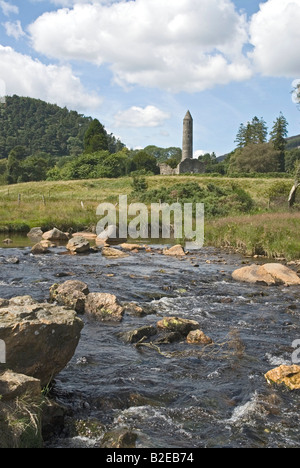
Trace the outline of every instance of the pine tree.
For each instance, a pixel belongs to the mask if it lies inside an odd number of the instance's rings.
[[[247,130],[244,124],[240,124],[240,126],[236,137],[235,142],[238,143],[238,148],[242,148],[246,146],[246,132]]]
[[[259,119],[255,116],[252,120],[251,126],[252,130],[251,138],[251,142],[256,144],[257,143],[265,143],[267,140],[268,130],[266,124],[266,123],[263,118]]]
[[[286,140],[288,133],[287,129],[288,125],[287,121],[281,112],[279,116],[274,123],[272,130],[270,134],[271,137],[270,140],[273,144],[275,149],[282,151],[286,150],[285,149],[286,144]]]
[[[103,125],[95,118],[91,123],[85,134],[84,139],[84,149],[85,153],[94,153],[101,150],[108,150],[108,142],[107,133]]]
[[[279,116],[274,123],[272,130],[270,134],[270,141],[273,145],[276,150],[280,151],[280,170],[284,173],[285,167],[285,154],[286,140],[288,133],[287,126],[288,128],[288,123],[281,111]]]
[[[237,142],[239,148],[244,148],[250,144],[254,144],[265,143],[267,139],[268,130],[265,122],[263,118],[259,119],[255,116],[250,123],[249,121],[246,126],[243,124],[240,125],[238,133],[235,142]]]

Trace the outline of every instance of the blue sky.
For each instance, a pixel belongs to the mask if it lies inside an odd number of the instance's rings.
[[[300,134],[300,112],[292,98],[292,83],[300,78],[300,0],[94,0],[0,0],[0,94],[30,96],[58,104],[99,119],[109,131],[119,137],[130,148],[144,147],[151,144],[163,147],[181,146],[182,119],[189,108],[194,120],[194,152],[215,151],[219,156],[234,149],[234,140],[240,124],[251,120],[254,116],[263,117],[270,129],[281,111],[289,123],[289,136]]]

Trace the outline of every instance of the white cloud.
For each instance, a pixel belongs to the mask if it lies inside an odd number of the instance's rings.
[[[17,6],[10,4],[10,3],[3,0],[0,0],[0,8],[1,8],[3,13],[5,16],[9,16],[12,12],[12,14],[17,14],[19,13],[19,9]]]
[[[6,33],[8,36],[13,37],[17,40],[21,37],[25,35],[25,34],[22,28],[21,23],[18,19],[17,21],[13,22],[9,22],[3,23],[4,28],[5,26]]]
[[[185,91],[191,92],[204,90],[220,84],[247,79],[252,73],[247,59],[243,54],[243,45],[248,42],[247,22],[245,16],[237,12],[231,0],[143,0],[127,1],[123,0],[116,2],[104,1],[89,3],[77,3],[70,9],[66,8],[44,14],[29,26],[33,48],[51,58],[66,60],[85,60],[99,65],[108,64],[113,72],[115,82],[123,86],[136,84],[148,87],[157,87],[174,92]],[[56,0],[65,5],[70,5],[74,0]]]
[[[1,65],[0,72],[0,82],[5,83],[6,91],[7,95],[17,94],[19,95],[42,99],[46,101],[70,108],[83,111],[90,108],[96,109],[101,104],[101,100],[99,96],[88,93],[82,85],[78,77],[73,74],[72,69],[68,66],[46,65],[37,60],[34,60],[30,57],[16,52],[10,47],[4,47],[0,45],[0,61]]]
[[[170,114],[166,113],[154,106],[150,105],[144,108],[134,106],[124,111],[118,112],[115,116],[115,127],[132,127],[136,128],[147,127],[157,127],[163,125],[166,120],[170,118]]]
[[[299,52],[300,36],[300,0],[268,0],[267,2],[260,5],[260,10],[252,18],[250,26],[250,42],[254,45],[254,50],[250,55],[252,58],[257,71],[270,76],[300,77],[300,56]]]

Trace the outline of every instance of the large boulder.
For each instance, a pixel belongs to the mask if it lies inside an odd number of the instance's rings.
[[[263,265],[253,265],[241,268],[233,272],[232,276],[235,280],[244,282],[255,283],[259,283],[269,285],[278,285],[282,284],[291,286],[294,285],[300,285],[300,279],[298,275],[292,270],[285,266],[281,264],[276,264],[270,263]]]
[[[53,241],[67,241],[69,238],[68,234],[61,231],[56,228],[53,228],[52,230],[45,232],[42,236],[43,239]]]
[[[100,321],[107,322],[120,322],[122,319],[125,311],[124,307],[120,305],[115,295],[110,294],[106,293],[90,293],[87,297],[85,303],[85,313],[90,315],[96,319]]]
[[[76,236],[69,240],[69,241],[66,247],[69,251],[75,254],[81,253],[85,253],[90,251],[90,244],[88,240],[84,237],[80,236]]]
[[[82,282],[78,280],[68,280],[61,284],[56,283],[50,287],[50,302],[56,302],[60,305],[63,305],[67,307],[76,311],[77,313],[82,314],[84,313],[86,296],[89,294],[89,289],[86,283]]]
[[[62,307],[45,303],[39,303],[29,296],[24,296],[11,299],[8,304],[4,301],[0,310],[0,339],[5,343],[6,351],[6,366],[16,372],[40,379],[42,387],[47,385],[67,364],[73,356],[79,341],[83,323],[77,316],[76,312]]]
[[[265,374],[265,377],[268,383],[285,384],[289,389],[294,390],[300,390],[300,366],[296,365],[281,365]]]

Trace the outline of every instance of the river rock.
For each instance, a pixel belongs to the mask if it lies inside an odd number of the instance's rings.
[[[91,232],[77,232],[72,234],[72,237],[82,237],[89,240],[95,240],[97,236],[98,235]]]
[[[75,254],[80,253],[85,253],[89,251],[90,249],[90,245],[89,241],[85,238],[81,236],[76,236],[78,237],[73,237],[68,243],[66,247],[69,251]]]
[[[105,245],[102,249],[102,255],[106,256],[104,257],[115,258],[123,258],[128,256],[129,255],[117,249],[109,247],[105,247]]]
[[[283,284],[289,286],[296,285],[300,285],[300,279],[298,275],[292,270],[285,266],[281,264],[271,264],[259,265],[253,265],[241,268],[233,272],[232,276],[235,280],[244,282],[255,283],[259,283],[269,285],[276,285]]]
[[[31,248],[31,252],[33,255],[37,255],[50,253],[48,246],[47,246],[41,242],[40,242],[36,244]]]
[[[179,244],[177,245],[171,247],[171,248],[163,250],[163,254],[169,256],[185,256],[186,254],[184,251],[183,247]]]
[[[13,243],[12,239],[8,238],[7,238],[2,241],[3,243],[8,245],[9,244]]]
[[[83,314],[85,309],[85,302],[86,298],[89,293],[89,289],[86,283],[82,282],[78,280],[68,280],[61,284],[55,284],[51,286],[50,291],[50,302],[56,302],[60,305],[63,305],[71,309],[75,310],[78,314]]]
[[[207,345],[212,343],[213,342],[211,338],[205,335],[203,331],[199,329],[190,331],[187,337],[187,342],[190,344],[196,344]]]
[[[43,443],[41,432],[41,405],[42,401],[41,384],[39,380],[26,375],[20,374],[8,370],[0,375],[0,393],[1,397],[0,412],[0,448],[41,448]]]
[[[26,394],[30,395],[33,399],[36,397],[41,397],[41,385],[40,380],[23,374],[16,373],[10,370],[8,370],[0,374],[0,389],[1,401],[8,401],[16,398],[20,398],[21,396]]]
[[[67,233],[61,231],[56,228],[53,228],[52,230],[45,232],[42,236],[42,238],[46,240],[59,241],[66,241],[69,239],[69,235],[68,237]]]
[[[115,448],[119,449],[122,448],[126,449],[131,448],[135,448],[136,446],[137,435],[129,429],[124,427],[120,428],[114,429],[106,433],[103,438],[101,444],[101,448]],[[113,457],[113,455],[110,456]]]
[[[97,231],[97,237],[96,239],[100,241],[102,240],[106,242],[108,244],[120,244],[127,241],[127,238],[120,238],[119,235],[119,230],[118,226],[113,225],[109,225],[109,226],[100,232],[98,228]]]
[[[127,251],[130,251],[137,250],[137,251],[145,249],[143,248],[145,247],[138,244],[123,243],[119,246],[123,249]]]
[[[292,366],[285,365],[281,365],[265,374],[265,377],[268,383],[285,384],[288,388],[292,390],[296,390],[300,389],[300,366],[296,365],[290,365]]]
[[[190,331],[194,330],[199,329],[199,324],[197,321],[176,317],[164,317],[163,319],[157,322],[157,327],[160,329],[166,330],[168,331],[177,332],[184,336],[188,335]]]
[[[145,326],[126,332],[123,332],[119,334],[119,336],[124,342],[129,343],[136,343],[140,341],[140,340],[144,338],[146,339],[157,334],[157,328],[151,325],[149,326]]]
[[[29,237],[38,238],[43,236],[43,230],[42,232],[41,227],[36,227],[32,228],[28,233],[27,236]]]
[[[6,348],[6,366],[16,372],[40,379],[42,387],[48,384],[67,364],[73,356],[79,341],[83,323],[77,316],[76,312],[62,307],[45,303],[39,303],[29,296],[24,296],[11,299],[8,305],[3,305],[0,309],[0,339],[4,341]]]
[[[90,315],[96,319],[100,321],[107,322],[118,322],[122,321],[125,310],[118,301],[115,295],[110,294],[106,293],[90,293],[87,297],[85,303],[85,313]]]

